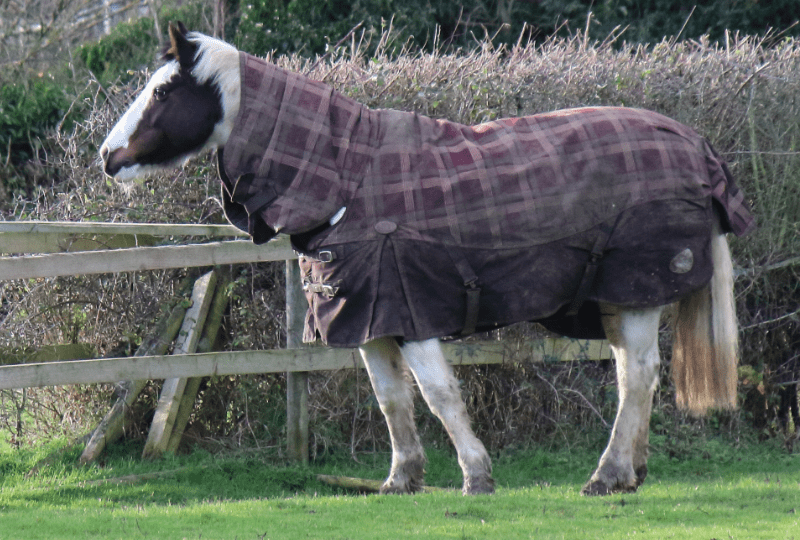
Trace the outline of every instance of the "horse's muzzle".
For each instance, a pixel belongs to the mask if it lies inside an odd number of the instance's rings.
[[[125,152],[125,148],[119,148],[111,151],[107,145],[104,145],[100,151],[100,156],[103,162],[103,170],[108,176],[113,177],[117,175],[123,168],[135,165],[134,161],[130,156],[128,152]]]

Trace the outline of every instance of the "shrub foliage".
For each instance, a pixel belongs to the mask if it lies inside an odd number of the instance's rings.
[[[42,152],[50,131],[62,122],[65,129],[69,129],[76,116],[75,112],[66,117],[72,99],[61,85],[44,77],[37,80],[3,84],[0,88],[0,146],[3,158],[0,165],[0,199],[4,192],[29,192],[34,182],[43,179],[39,166],[43,157]]]

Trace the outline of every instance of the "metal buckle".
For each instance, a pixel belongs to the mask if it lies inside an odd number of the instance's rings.
[[[321,287],[322,291],[321,292],[325,297],[329,298],[333,298],[338,292],[339,288],[331,285],[326,284],[322,284]]]
[[[333,298],[337,294],[339,290],[338,286],[328,284],[320,283],[316,283],[306,280],[303,283],[303,290],[306,292],[310,292],[320,294],[328,298]]]
[[[320,251],[317,256],[317,258],[320,262],[327,263],[331,262],[333,261],[335,257],[333,252],[329,250],[323,250],[325,251]]]

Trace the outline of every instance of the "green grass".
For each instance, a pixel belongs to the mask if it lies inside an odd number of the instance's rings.
[[[256,458],[216,457],[200,451],[147,464],[125,457],[125,447],[110,456],[103,467],[74,467],[78,450],[63,450],[27,479],[25,473],[54,448],[37,451],[0,451],[0,539],[141,538],[176,539],[343,538],[477,538],[601,538],[800,539],[800,456],[786,454],[768,443],[741,448],[712,440],[703,451],[690,452],[686,459],[675,459],[654,451],[647,481],[638,493],[599,498],[580,497],[579,490],[598,458],[597,450],[551,452],[523,451],[496,456],[494,473],[499,487],[495,495],[464,498],[458,490],[407,496],[361,496],[347,493],[317,482],[316,473],[382,478],[388,466],[388,455],[362,456],[358,464],[347,458],[332,459],[306,468],[272,464]],[[455,459],[447,452],[431,450],[427,480],[433,485],[458,488],[461,480]],[[178,470],[173,476],[134,484],[90,483],[97,480],[160,470]]]

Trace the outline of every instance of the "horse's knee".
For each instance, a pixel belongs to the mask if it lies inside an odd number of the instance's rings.
[[[444,358],[438,340],[429,340],[421,342],[409,342],[403,346],[402,353],[418,385],[424,399],[434,414],[446,423],[450,420],[460,422],[466,419],[465,407],[461,397],[459,385],[451,367]]]

